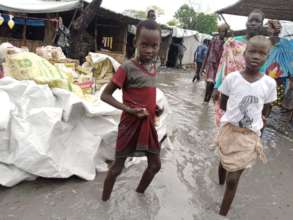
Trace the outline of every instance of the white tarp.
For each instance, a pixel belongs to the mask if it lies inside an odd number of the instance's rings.
[[[191,36],[187,37],[184,37],[183,40],[183,45],[185,46],[186,50],[184,51],[184,55],[182,60],[182,64],[184,65],[188,65],[194,63],[194,54],[197,48],[201,43],[199,42],[195,36]]]
[[[42,0],[0,0],[0,10],[12,12],[29,13],[53,13],[67,11],[80,7],[81,0],[50,1]]]
[[[166,29],[162,28],[161,31],[161,37],[167,37],[172,34],[172,29]],[[136,35],[136,31],[137,29],[135,25],[129,25],[128,28],[128,32],[134,35]]]
[[[171,36],[178,38],[182,38],[186,37],[197,36],[197,35],[199,32],[192,30],[184,29],[176,27],[173,27],[173,35]]]
[[[11,186],[28,179],[32,179],[36,176],[51,178],[67,178],[73,175],[76,175],[86,180],[94,180],[97,166],[102,164],[105,159],[113,159],[118,125],[121,112],[101,101],[97,98],[96,102],[92,104],[85,102],[70,92],[60,89],[51,89],[45,85],[38,85],[32,81],[19,81],[6,77],[0,80],[0,88],[1,94],[0,98],[1,108],[9,112],[8,124],[0,114],[0,121],[3,121],[0,132],[0,185]],[[158,89],[157,102],[159,106],[164,107],[165,111],[161,117],[157,128],[160,139],[167,131],[168,103],[162,92]],[[113,95],[120,101],[122,96],[120,89]],[[8,104],[3,107],[3,103]]]
[[[282,30],[280,34],[280,37],[284,37],[289,39],[293,39],[293,22],[285,21],[281,21],[282,26]]]

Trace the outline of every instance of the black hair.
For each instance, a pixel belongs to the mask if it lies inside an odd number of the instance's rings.
[[[271,48],[272,44],[268,37],[261,35],[257,35],[249,39],[248,44],[257,44],[261,43],[266,45],[269,49]]]
[[[161,36],[161,28],[159,24],[153,20],[146,20],[139,22],[139,24],[137,26],[136,34],[136,38],[138,39],[142,28],[144,28],[148,30],[158,30]]]
[[[155,10],[154,9],[150,9],[149,11],[148,9],[147,16],[148,18],[151,12],[155,13]]]
[[[259,9],[255,9],[251,11],[249,15],[253,13],[256,13],[261,15],[262,17],[262,21],[264,21],[265,17],[265,15],[263,11]]]

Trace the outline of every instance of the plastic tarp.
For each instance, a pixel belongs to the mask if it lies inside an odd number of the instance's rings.
[[[82,100],[71,92],[61,89],[51,89],[46,85],[38,85],[33,81],[20,81],[7,77],[0,80],[0,101],[1,105],[0,124],[0,184],[9,187],[25,180],[30,180],[39,176],[47,178],[66,178],[75,175],[86,180],[93,180],[96,174],[96,170],[101,171],[107,167],[104,161],[114,159],[115,145],[118,125],[120,118],[121,111],[120,111],[99,100],[101,89],[96,96],[97,98],[94,103],[89,103]],[[160,107],[164,107],[165,111],[158,122],[157,127],[158,133],[160,140],[167,132],[167,124],[169,111],[167,101],[163,93],[158,89],[157,98],[157,102]],[[122,91],[118,90],[113,94],[120,102],[122,98]]]
[[[192,30],[184,29],[176,27],[173,27],[173,37],[180,38],[195,36],[197,36],[197,35],[199,32]]]
[[[45,21],[42,19],[36,19],[38,18],[34,19],[26,18],[27,19],[15,17],[13,19],[16,25],[25,25],[37,27],[41,27],[45,26]],[[4,20],[7,24],[10,19],[8,15],[2,15],[4,19]]]
[[[25,0],[25,4],[23,0],[0,0],[0,10],[12,12],[29,13],[54,13],[72,10],[76,8],[80,7],[80,5],[81,1],[77,0],[58,1],[34,0]]]
[[[172,30],[170,29],[166,29],[162,28],[161,31],[161,37],[167,37],[172,34]],[[137,29],[135,25],[129,25],[128,28],[128,32],[134,35],[136,35],[136,31]]]
[[[280,37],[284,37],[289,39],[293,39],[293,22],[281,21],[282,26],[282,30],[280,34]]]

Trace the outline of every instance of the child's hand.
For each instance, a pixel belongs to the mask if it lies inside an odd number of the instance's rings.
[[[159,117],[163,114],[164,110],[164,108],[160,108],[157,104],[155,113],[157,117]]]
[[[142,119],[149,116],[149,114],[147,110],[148,109],[142,108],[131,108],[127,111],[130,115],[131,114],[141,119]]]
[[[212,98],[214,102],[214,103],[218,101],[219,99],[220,94],[219,94],[218,90],[214,90],[212,94]]]
[[[268,126],[267,125],[267,118],[263,115],[262,114],[263,126],[264,127]]]

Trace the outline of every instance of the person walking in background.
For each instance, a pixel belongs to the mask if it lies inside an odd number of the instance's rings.
[[[209,46],[206,58],[204,63],[202,67],[202,71],[206,73],[206,88],[204,102],[209,102],[211,98],[213,92],[216,75],[221,57],[222,57],[224,42],[225,44],[225,40],[228,36],[229,30],[229,26],[225,24],[218,26],[218,35],[213,38],[209,44]]]
[[[177,48],[178,53],[177,54],[177,63],[176,67],[181,69],[182,67],[182,63],[184,55],[184,51],[185,52],[187,48],[184,46],[183,41],[183,40],[180,42],[175,44]]]
[[[210,42],[206,39],[205,38],[202,45],[198,46],[194,54],[194,62],[196,65],[196,72],[194,77],[193,78],[192,82],[196,81],[195,80],[195,78],[198,82],[200,79],[200,74],[202,66],[207,54],[208,50],[208,42]]]

